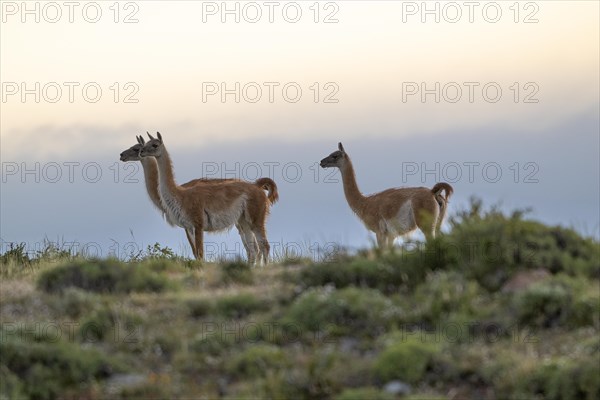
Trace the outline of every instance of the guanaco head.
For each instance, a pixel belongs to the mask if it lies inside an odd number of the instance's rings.
[[[323,168],[335,167],[340,168],[344,165],[348,157],[345,151],[341,142],[338,145],[338,150],[332,153],[328,156],[322,160],[321,159],[320,166]]]
[[[157,131],[157,138],[155,138],[147,132],[147,134],[150,139],[142,148],[139,154],[142,157],[157,157],[161,155],[164,147],[162,138],[161,134]]]
[[[124,151],[120,154],[120,161],[126,162],[127,161],[139,161],[141,158],[139,154],[144,144],[144,140],[141,135],[136,137],[138,143],[128,149]]]

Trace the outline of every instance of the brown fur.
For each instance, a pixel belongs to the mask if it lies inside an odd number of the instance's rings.
[[[255,181],[254,184],[260,187],[264,190],[268,190],[268,198],[271,204],[273,204],[279,200],[279,196],[276,184],[273,180],[269,178],[263,177]]]
[[[262,178],[253,183],[237,180],[218,182],[207,181],[202,184],[185,187],[175,184],[173,170],[170,156],[162,142],[162,137],[158,133],[158,139],[153,138],[140,150],[140,156],[145,157],[151,156],[156,159],[159,173],[159,182],[162,182],[181,207],[193,229],[194,243],[192,248],[197,259],[203,259],[203,231],[215,231],[230,228],[234,223],[239,231],[248,254],[249,262],[254,264],[257,251],[260,259],[266,264],[270,247],[267,239],[265,223],[269,212],[269,206],[277,200],[278,196],[277,186],[274,181],[268,178]],[[236,214],[238,204],[242,204],[241,213],[237,221],[233,221],[229,226],[211,226],[226,216]],[[269,195],[265,194],[264,188],[269,191]],[[161,198],[161,202],[164,206],[165,199]]]
[[[446,183],[438,183],[431,189],[423,187],[388,189],[372,195],[366,196],[361,193],[357,185],[354,169],[350,158],[340,142],[338,151],[332,153],[321,161],[322,168],[337,167],[341,171],[345,196],[352,210],[363,222],[367,228],[375,233],[379,247],[392,247],[394,238],[400,235],[406,234],[418,228],[425,234],[426,238],[435,237],[436,230],[438,230],[446,213],[448,200],[453,192],[452,187]],[[446,196],[441,196],[443,191]],[[399,219],[399,214],[404,217]]]
[[[164,215],[166,211],[161,203],[158,188],[158,167],[156,161],[153,157],[147,157],[143,158],[138,155],[145,142],[142,136],[136,136],[138,143],[121,153],[120,158],[121,161],[140,161],[142,165],[147,193],[154,206]],[[222,182],[233,181],[236,179],[217,179],[199,178],[185,183],[180,186],[185,187],[190,187],[197,184],[210,183],[217,183]],[[194,248],[194,242],[186,229],[186,236],[191,247]],[[168,220],[167,222],[172,225]]]
[[[136,136],[138,143],[124,151],[120,155],[120,160],[125,162],[130,161],[138,161],[142,164],[144,175],[146,189],[148,195],[155,207],[164,213],[164,209],[162,206],[158,190],[158,167],[156,161],[153,157],[149,157],[143,158],[138,155],[145,142],[142,136]],[[218,179],[200,178],[192,180],[181,185],[184,187],[188,187],[203,183],[216,183],[237,180],[235,179]]]

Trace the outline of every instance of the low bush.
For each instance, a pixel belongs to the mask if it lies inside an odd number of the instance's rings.
[[[572,304],[572,295],[567,288],[554,282],[541,282],[534,285],[530,288],[516,297],[516,301],[518,313],[518,318],[519,322],[526,324],[545,328],[559,325],[565,320]]]
[[[171,397],[171,391],[166,383],[167,382],[143,382],[145,383],[129,387],[123,388],[120,393],[120,398],[125,399],[161,400],[163,400]]]
[[[13,277],[39,270],[40,266],[52,262],[64,262],[70,260],[79,255],[74,252],[72,246],[67,246],[67,243],[57,243],[44,239],[42,248],[35,250],[27,250],[26,243],[8,243],[5,252],[0,255],[0,276],[4,278]]]
[[[403,279],[400,268],[396,268],[378,259],[357,258],[343,262],[339,262],[323,263],[304,267],[298,276],[297,283],[307,287],[331,285],[339,289],[351,286],[374,288],[390,292],[396,290],[403,283]]]
[[[200,318],[205,316],[209,314],[213,308],[211,301],[204,299],[188,299],[185,303],[189,311],[189,315],[194,318]]]
[[[516,397],[537,394],[548,400],[572,400],[581,399],[590,400],[600,398],[600,380],[597,379],[600,374],[600,364],[597,358],[590,358],[574,361],[556,360],[551,360],[539,366],[528,375],[522,376],[515,384],[516,390],[511,395]]]
[[[189,347],[192,352],[202,354],[213,356],[218,356],[230,347],[231,347],[231,343],[223,336],[206,336],[208,337],[199,338],[192,341]]]
[[[250,264],[246,263],[241,260],[236,260],[238,261],[229,262],[221,266],[221,281],[226,284],[236,283],[239,284],[253,284],[253,275],[252,270]]]
[[[532,326],[546,328],[558,326],[573,328],[588,326],[597,326],[600,319],[600,294],[597,290],[597,284],[589,281],[585,278],[575,278],[560,274],[543,281],[536,283],[514,297],[513,304],[516,309],[519,322]]]
[[[284,370],[276,370],[268,375],[264,381],[265,393],[263,397],[274,398],[313,399],[324,399],[331,398],[342,390],[342,383],[339,377],[343,375],[344,370],[348,369],[347,359],[343,359],[339,353],[329,350],[322,349],[312,352],[307,352],[293,360],[292,368]]]
[[[11,278],[30,272],[37,270],[37,267],[27,252],[25,247],[25,243],[15,244],[17,243],[10,243],[7,250],[2,254],[0,256],[0,278]]]
[[[454,253],[446,248],[442,239],[433,240],[422,246],[418,246],[414,249],[404,248],[391,253],[384,253],[366,254],[355,257],[341,257],[335,261],[322,263],[304,267],[297,277],[296,282],[305,287],[332,285],[339,289],[350,286],[363,287],[377,289],[384,293],[393,293],[403,288],[409,291],[424,280],[429,272],[445,268],[453,263]]]
[[[115,310],[108,308],[104,308],[94,311],[81,322],[79,328],[79,336],[82,341],[94,343],[95,342],[105,340],[111,341],[134,340],[132,336],[139,329],[142,319],[138,316]]]
[[[24,390],[24,385],[17,375],[13,373],[4,365],[0,363],[0,399],[19,399],[25,397]]]
[[[341,393],[333,398],[336,400],[367,400],[365,399],[374,400],[392,400],[396,398],[393,394],[387,393],[377,388],[373,387],[363,387],[365,388],[346,389]]]
[[[401,312],[392,302],[377,290],[352,287],[336,290],[330,287],[311,289],[305,292],[292,303],[282,320],[284,326],[291,327],[303,333],[310,332],[325,331],[336,336],[350,335],[355,336],[376,336],[387,329],[390,325],[400,317]]]
[[[586,280],[578,280],[562,275],[558,276],[536,283],[524,291],[516,295],[513,300],[519,322],[536,327],[547,328],[558,326],[565,326],[571,328],[575,328],[587,326],[598,326],[600,318],[600,294],[597,290],[597,284],[584,282]]]
[[[10,243],[7,250],[0,256],[0,264],[17,263],[22,265],[31,263],[31,259],[28,254],[26,250],[26,243]]]
[[[129,264],[113,259],[105,260],[79,260],[43,272],[38,279],[38,288],[50,293],[60,292],[69,287],[74,287],[94,292],[107,293],[152,292],[161,292],[173,287],[172,283],[168,281],[166,277],[134,263]]]
[[[460,211],[450,219],[451,231],[442,239],[456,249],[458,255],[456,267],[465,273],[467,277],[476,279],[480,285],[489,290],[496,291],[518,270],[543,268],[555,273],[563,272],[573,276],[584,276],[597,279],[600,275],[600,248],[594,239],[582,237],[573,230],[560,227],[550,227],[536,221],[523,219],[528,210],[516,210],[507,216],[496,207],[485,211],[480,200],[472,198],[470,209]]]
[[[284,369],[290,365],[283,350],[276,346],[268,344],[256,344],[246,349],[240,354],[235,356],[230,362],[228,368],[228,372],[234,376],[240,378],[251,378],[264,377],[269,370],[280,370]]]
[[[148,245],[145,249],[139,250],[136,252],[130,252],[127,256],[127,261],[132,262],[154,261],[158,260],[165,261],[177,262],[188,265],[190,260],[176,254],[170,247],[166,246],[162,246],[157,242],[152,245]]]
[[[239,333],[239,325],[235,323],[216,322],[202,325],[202,332],[192,339],[189,344],[189,350],[195,355],[216,357],[221,355],[238,343],[245,339]]]
[[[434,343],[430,343],[411,336],[409,337],[400,338],[381,352],[375,363],[374,370],[377,377],[383,382],[387,382],[393,380],[400,380],[412,384],[419,382],[423,377],[426,371],[431,364],[438,349]]]
[[[463,275],[456,272],[439,271],[430,275],[425,282],[418,286],[415,290],[414,299],[419,319],[423,322],[431,324],[446,320],[449,314],[459,314],[462,316],[473,316],[477,314],[478,310],[478,304],[483,294],[477,282],[473,280],[466,280]]]
[[[74,319],[78,319],[83,315],[90,312],[102,302],[95,293],[91,293],[75,287],[67,287],[61,295],[57,296],[48,296],[48,303],[57,315],[66,315]]]
[[[592,326],[599,330],[600,326],[600,296],[598,292],[594,293],[583,293],[575,298],[571,307],[571,311],[566,319],[566,325],[570,327],[575,327]]]
[[[8,376],[13,391],[21,390],[25,397],[33,399],[51,399],[58,398],[68,388],[76,388],[83,389],[98,380],[105,379],[115,372],[124,370],[121,364],[116,362],[99,352],[94,350],[83,349],[76,345],[64,342],[48,343],[33,343],[25,341],[12,339],[0,342],[0,354],[2,354],[0,366],[3,375]]]
[[[214,312],[218,315],[227,318],[240,319],[254,312],[267,310],[269,307],[269,303],[264,299],[262,299],[253,294],[247,293],[242,293],[240,294],[224,297],[217,299]]]
[[[188,266],[188,262],[177,259],[164,258],[156,257],[152,257],[141,261],[137,264],[142,268],[147,269],[153,272],[160,273],[178,273],[185,272],[189,269]]]

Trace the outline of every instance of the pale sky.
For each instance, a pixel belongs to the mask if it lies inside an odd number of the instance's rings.
[[[76,194],[90,189],[83,178],[48,185],[13,171],[14,166],[30,168],[39,161],[41,181],[45,165],[66,162],[98,162],[105,178],[126,166],[111,167],[121,151],[133,144],[137,133],[162,131],[173,157],[178,178],[191,179],[206,170],[202,162],[235,164],[237,158],[256,163],[293,161],[302,166],[304,177],[314,173],[311,164],[333,151],[339,139],[349,144],[369,180],[364,191],[372,192],[390,187],[436,183],[401,180],[402,172],[385,166],[407,167],[402,162],[436,162],[430,155],[439,153],[446,162],[497,162],[507,177],[518,161],[522,180],[527,162],[537,164],[542,182],[526,187],[509,184],[492,197],[477,182],[458,180],[457,200],[484,190],[484,197],[510,205],[534,207],[538,219],[569,225],[588,224],[589,233],[598,235],[598,204],[599,2],[591,1],[486,2],[478,2],[472,10],[462,2],[427,2],[429,10],[439,9],[439,16],[424,13],[422,2],[381,1],[295,2],[227,2],[228,9],[239,9],[239,24],[233,14],[223,14],[222,2],[179,1],[97,2],[79,2],[72,11],[62,3],[28,2],[29,15],[20,2],[2,1],[0,39],[2,198],[2,241],[32,241],[47,237],[84,238],[104,243],[110,238],[125,237],[136,225],[126,215],[155,219],[151,228],[137,228],[147,234],[142,240],[181,243],[183,233],[167,227],[146,199],[142,179],[137,185],[109,184],[102,189],[107,203],[65,206]],[[367,245],[369,236],[360,224],[343,225],[344,233],[332,226],[312,226],[305,217],[295,226],[286,225],[285,216],[273,210],[271,225],[283,240],[346,240],[350,246]],[[302,203],[323,193],[318,184],[300,181],[293,189],[302,188],[294,199],[283,195],[281,209],[302,215]],[[563,200],[540,189],[559,187],[567,178],[571,193],[586,206],[567,209]],[[335,186],[337,220],[354,218],[345,204],[339,185]],[[378,155],[377,147],[395,160],[369,162],[368,155]],[[597,183],[579,183],[579,161],[588,166],[584,175]],[[54,199],[56,212],[48,213],[40,203],[40,198]],[[83,213],[88,206],[100,215],[121,211],[114,219]],[[221,88],[234,91],[238,83],[239,104],[232,92],[222,101]],[[505,151],[495,154],[499,139]],[[11,216],[25,214],[27,223]],[[252,24],[258,9],[262,18]],[[239,242],[234,231],[227,237]],[[430,91],[422,101],[422,89]],[[268,22],[271,3],[273,22]],[[126,191],[128,200],[118,197]]]

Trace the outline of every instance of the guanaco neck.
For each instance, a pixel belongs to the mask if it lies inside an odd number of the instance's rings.
[[[149,196],[154,205],[160,210],[163,210],[160,200],[159,190],[158,187],[159,181],[158,172],[158,168],[156,160],[152,157],[145,157],[140,159],[144,174],[146,188]]]
[[[172,226],[177,225],[186,228],[191,227],[187,213],[183,208],[183,188],[177,185],[175,181],[171,159],[169,153],[163,147],[161,155],[155,157],[158,169],[158,191],[160,198],[161,205],[167,221]]]
[[[159,188],[159,192],[167,191],[174,195],[178,192],[179,187],[175,182],[171,158],[165,146],[163,146],[162,152],[160,156],[155,157],[158,167],[159,172],[158,177]]]
[[[360,215],[364,206],[365,201],[365,197],[360,191],[356,182],[355,172],[351,161],[349,157],[348,157],[343,167],[340,168],[342,176],[345,196],[349,205],[354,212]]]

